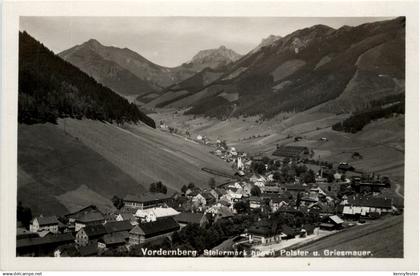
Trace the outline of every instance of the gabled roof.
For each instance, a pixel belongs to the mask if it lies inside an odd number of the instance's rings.
[[[131,220],[135,219],[135,215],[131,212],[124,212],[120,213],[120,214],[124,221],[125,220]]]
[[[307,189],[303,186],[298,184],[286,184],[285,186],[288,191],[304,191]]]
[[[90,205],[71,213],[65,215],[65,217],[69,217],[76,218],[83,214],[90,212],[96,210],[94,211],[99,211],[97,207],[94,205]]]
[[[149,215],[153,215],[157,218],[172,216],[178,215],[180,213],[174,209],[170,207],[156,207],[158,208],[142,209],[138,209],[135,215],[137,217],[146,217]]]
[[[92,211],[83,214],[77,218],[76,219],[77,222],[86,223],[103,221],[105,220],[104,216],[98,211]]]
[[[36,218],[40,226],[45,226],[58,224],[58,221],[56,216],[51,216],[45,217],[41,216]]]
[[[133,227],[129,220],[124,220],[122,221],[114,221],[108,222],[105,224],[104,225],[105,228],[107,233],[111,233],[125,231],[130,231]]]
[[[178,223],[171,217],[165,217],[152,222],[144,223],[137,225],[142,231],[146,237],[151,237],[155,236],[172,232],[178,230],[180,227]],[[129,233],[141,232],[136,227]]]
[[[126,231],[122,231],[124,232],[118,232],[110,234],[106,234],[101,240],[107,245],[112,245],[121,244],[125,243],[127,238],[128,238],[128,232]]]
[[[203,214],[201,213],[190,213],[184,212],[174,217],[175,219],[178,223],[193,224],[200,224]]]
[[[89,225],[85,227],[78,231],[84,231],[89,238],[93,238],[106,234],[107,232],[104,226],[105,225],[99,224],[95,225]]]
[[[336,215],[332,215],[334,216],[331,216],[328,218],[336,224],[342,224],[344,222],[341,218]]]
[[[368,207],[379,208],[388,208],[388,209],[392,208],[392,199],[387,198],[375,197],[349,197],[348,200],[349,205],[358,206]]]
[[[70,233],[66,233],[62,234],[48,235],[44,237],[18,239],[16,242],[16,247],[19,248],[35,246],[49,245],[52,244],[62,244],[68,242],[74,242],[74,238],[72,234]]]
[[[140,225],[136,225],[129,233],[130,234],[141,235],[145,235],[145,232],[138,226]]]

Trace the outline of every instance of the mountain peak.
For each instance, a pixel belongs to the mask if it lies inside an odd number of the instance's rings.
[[[82,44],[85,45],[91,46],[95,47],[98,47],[103,46],[99,41],[93,38],[90,39],[84,43]]]
[[[199,67],[199,70],[206,68],[204,67],[209,67],[215,69],[221,65],[225,65],[229,63],[233,62],[239,59],[241,55],[223,45],[219,46],[219,48],[209,49],[199,51],[192,59],[190,63]]]

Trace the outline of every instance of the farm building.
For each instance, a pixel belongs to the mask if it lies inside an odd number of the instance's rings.
[[[343,226],[343,222],[344,222],[341,218],[336,215],[332,215],[334,216],[329,216],[327,220],[323,223],[320,224],[320,229],[327,230],[332,231],[330,230],[334,230],[341,229]]]
[[[129,231],[133,228],[133,225],[129,222],[131,221],[124,220],[126,221],[117,221],[107,222],[104,226],[108,234],[113,233]]]
[[[277,227],[273,227],[273,225],[267,221],[260,221],[253,224],[255,225],[250,226],[247,232],[248,234],[250,244],[251,243],[263,244],[265,245],[267,244],[278,243],[282,240],[282,235],[281,231]]]
[[[380,214],[385,213],[390,213],[394,211],[392,199],[389,198],[373,197],[353,196],[348,198],[342,202],[343,208],[342,214],[348,216],[360,215],[361,216],[367,216],[371,213],[376,213]]]
[[[301,159],[307,157],[309,157],[310,153],[310,151],[308,147],[300,146],[277,146],[276,150],[274,151],[273,155],[276,156],[284,158]]]
[[[166,208],[160,207],[155,207],[157,208],[141,209],[137,210],[136,214],[135,215],[140,221],[141,222],[148,222],[155,221],[160,218],[168,217],[172,217],[177,215],[180,213],[174,209],[170,207],[164,207]]]
[[[54,234],[48,235],[44,237],[32,237],[20,239],[16,240],[16,254],[19,256],[53,256],[55,249],[61,245],[70,244],[74,242],[74,236],[70,233],[66,233],[62,234]]]
[[[123,199],[125,207],[139,209],[144,209],[156,207],[161,206],[165,204],[169,204],[172,200],[172,196],[170,195],[159,193],[143,193],[145,194],[135,195],[128,195]]]
[[[196,224],[201,226],[202,225],[207,223],[207,217],[202,214],[204,213],[191,213],[183,212],[178,215],[174,217],[178,224],[182,227],[183,227],[189,224]]]
[[[33,232],[48,231],[52,233],[58,233],[58,225],[59,223],[56,216],[52,216],[46,217],[41,216],[33,219],[32,223],[30,225],[30,231]]]
[[[179,224],[175,220],[174,218],[170,217],[166,217],[152,222],[144,223],[135,226],[129,233],[129,244],[133,245],[140,244],[169,236],[174,232],[179,230],[180,228]]]
[[[93,211],[83,214],[77,218],[76,217],[75,224],[75,230],[76,232],[80,230],[82,228],[91,225],[101,224],[105,222],[105,219],[103,215],[98,211]]]
[[[97,224],[99,225],[89,225],[81,229],[76,233],[76,237],[75,241],[78,246],[86,246],[90,240],[91,241],[96,240],[107,234],[107,232],[105,228],[102,224]]]

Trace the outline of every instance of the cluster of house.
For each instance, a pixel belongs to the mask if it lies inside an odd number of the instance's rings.
[[[152,194],[148,193],[138,197],[128,196],[124,201],[124,207],[119,211],[109,214],[104,214],[94,204],[59,218],[55,216],[40,216],[33,219],[28,230],[18,224],[17,231],[17,242],[16,246],[17,254],[23,256],[54,256],[58,257],[65,256],[97,256],[109,249],[127,251],[130,246],[140,244],[169,236],[180,229],[180,225],[175,218],[181,213],[166,205],[173,198],[162,194]]]
[[[300,216],[310,213],[316,213],[321,219],[321,223],[316,226],[324,230],[334,230],[343,228],[344,219],[357,219],[365,217],[375,217],[397,211],[390,198],[381,197],[381,189],[389,187],[384,182],[372,177],[367,180],[356,176],[350,179],[346,178],[338,171],[334,174],[334,181],[328,182],[321,172],[316,174],[315,183],[301,183],[297,177],[293,183],[280,183],[274,179],[274,172],[269,170],[262,175],[250,173],[250,167],[254,159],[248,158],[246,154],[237,152],[234,148],[228,149],[218,143],[215,154],[236,166],[239,171],[245,172],[233,181],[218,187],[201,188],[193,186],[181,194],[177,193],[170,195],[159,193],[146,193],[138,195],[128,195],[123,199],[124,207],[112,213],[105,213],[92,205],[60,217],[52,216],[40,216],[33,219],[28,230],[18,224],[16,245],[17,255],[28,256],[98,256],[110,249],[126,252],[133,246],[155,241],[170,236],[190,223],[203,226],[237,215],[239,203],[251,210],[259,210],[265,214],[284,213]],[[263,218],[247,229],[245,234],[251,244],[266,244],[275,243],[285,239],[312,234],[315,228],[314,224],[305,224],[298,229],[285,225],[274,225]],[[277,147],[276,156],[296,159],[311,153],[309,149],[302,147]],[[349,190],[353,192],[338,197],[338,193]],[[255,186],[259,192],[255,194]]]

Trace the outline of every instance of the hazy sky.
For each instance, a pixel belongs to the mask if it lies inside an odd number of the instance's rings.
[[[114,17],[20,17],[20,29],[26,31],[53,51],[57,53],[93,38],[105,45],[132,49],[158,65],[173,67],[190,60],[199,50],[216,48],[222,45],[232,49],[240,54],[244,54],[251,50],[259,44],[261,40],[271,34],[284,36],[296,30],[318,24],[324,24],[334,28],[338,28],[344,25],[355,26],[363,23],[383,20],[387,18],[358,17],[346,18],[261,17]]]

